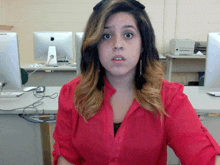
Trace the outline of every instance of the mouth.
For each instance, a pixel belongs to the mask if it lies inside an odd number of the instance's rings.
[[[125,58],[123,56],[119,55],[115,56],[112,58],[112,61],[125,61]]]

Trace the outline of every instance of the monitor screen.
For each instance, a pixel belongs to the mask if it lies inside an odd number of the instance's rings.
[[[79,74],[80,72],[81,55],[81,51],[83,38],[84,36],[84,32],[79,32],[75,33],[75,44],[76,58],[76,74]]]
[[[220,32],[213,32],[208,34],[207,47],[207,55],[206,60],[205,73],[204,86],[208,87],[219,88],[220,88]]]
[[[57,61],[64,61],[73,60],[73,37],[72,32],[34,32],[33,35],[34,59],[37,61],[45,61],[49,62],[48,65],[57,65]],[[53,61],[49,61],[51,56],[55,57],[51,60]]]
[[[22,89],[21,75],[20,66],[18,46],[18,42],[17,35],[16,33],[0,33],[0,83],[5,83],[5,85],[3,89],[7,91],[21,91]]]

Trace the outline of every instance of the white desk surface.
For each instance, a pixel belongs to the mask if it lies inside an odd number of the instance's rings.
[[[174,59],[178,58],[179,59],[206,59],[206,55],[198,55],[194,54],[190,56],[191,55],[186,56],[188,55],[179,55],[181,56],[171,54],[170,52],[165,52],[163,55],[166,57]]]
[[[46,67],[47,66],[40,67],[32,67],[29,65],[39,64],[41,63],[22,63],[21,62],[20,67],[23,68],[28,71],[32,71],[36,69],[40,70],[38,71],[50,70],[54,70],[52,71],[56,70],[59,71],[57,70],[64,71],[74,71],[76,70],[76,66],[72,65],[74,66],[62,64],[58,64],[58,66],[56,67],[52,67],[50,66]]]
[[[195,109],[197,113],[220,113],[220,97],[218,97],[212,96],[206,93],[208,91],[220,91],[220,89],[208,89],[204,87],[193,87],[185,86],[184,88],[184,92],[188,97],[192,105]]]
[[[25,93],[19,97],[13,98],[0,98],[0,109],[3,109],[8,111],[2,111],[0,110],[0,114],[23,114],[23,109],[15,110],[10,111],[12,110],[10,109],[20,108],[28,106],[33,103],[39,100],[40,100],[40,98],[36,98],[33,94],[33,91],[25,92]],[[46,87],[45,91],[45,95],[52,95],[52,94],[57,92],[58,94],[58,95],[55,99],[51,99],[47,97],[46,97],[41,101],[45,104],[43,104],[37,107],[38,110],[37,110],[33,108],[29,108],[24,110],[24,114],[55,114],[57,113],[58,105],[58,98],[60,91],[61,87],[60,86],[58,87]]]
[[[185,86],[184,91],[184,92],[188,97],[191,103],[195,109],[197,113],[220,113],[220,97],[214,97],[207,94],[206,93],[206,88],[204,87],[193,87]],[[22,114],[24,110],[21,110],[9,111],[9,109],[19,108],[21,107],[25,107],[33,103],[38,100],[40,99],[35,97],[34,96],[32,91],[29,92],[26,92],[21,96],[17,98],[0,98],[0,109],[5,109],[8,111],[0,111],[0,114]],[[34,109],[25,109],[25,114],[55,114],[57,113],[58,105],[58,97],[55,99],[45,98],[42,100],[44,104],[37,107],[38,111]],[[59,94],[61,87],[46,87],[45,94],[46,95],[50,95],[56,92]]]

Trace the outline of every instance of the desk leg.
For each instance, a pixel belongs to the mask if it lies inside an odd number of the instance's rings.
[[[52,155],[52,143],[51,128],[51,124],[49,123],[42,123],[40,124],[41,132],[42,149],[43,155],[43,165],[52,165],[53,160]],[[43,119],[45,119],[44,117]]]
[[[166,68],[166,80],[170,82],[171,82],[172,66],[173,60],[172,59],[167,57],[166,60],[167,65]]]

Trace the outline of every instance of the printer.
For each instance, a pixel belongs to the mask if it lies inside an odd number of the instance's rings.
[[[199,51],[204,55],[206,55],[207,43],[206,41],[196,41],[195,44],[194,52],[195,54],[199,52]]]
[[[186,56],[193,55],[194,53],[195,42],[194,40],[186,39],[173,39],[169,41],[171,42],[170,43],[169,47],[171,54],[181,56]]]

